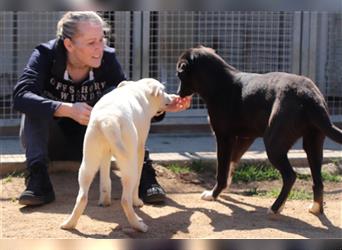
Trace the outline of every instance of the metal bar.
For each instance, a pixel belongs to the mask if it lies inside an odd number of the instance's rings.
[[[306,11],[305,11],[302,16],[302,32],[301,55],[301,69],[300,74],[302,75],[309,76],[309,49],[310,43],[309,39],[310,35],[310,13]]]
[[[325,11],[324,13],[321,13],[320,26],[320,32],[319,37],[317,37],[319,43],[318,48],[318,54],[317,67],[318,67],[316,79],[316,83],[322,92],[323,93],[325,94],[326,90],[326,86],[327,84],[325,74],[326,69],[325,68],[327,63],[328,53],[327,55],[328,49],[328,15]]]
[[[150,44],[150,12],[146,11],[145,11],[141,14],[143,15],[142,32],[142,42],[141,40],[142,46],[142,54],[141,63],[142,77],[145,78],[149,76],[149,60],[150,52],[149,48]]]
[[[133,45],[132,56],[133,54],[132,61],[132,80],[136,80],[140,79],[142,75],[141,70],[141,62],[142,54],[141,50],[142,46],[141,47],[142,29],[142,12],[138,11],[134,11],[133,14],[133,32],[132,37],[133,41]]]
[[[297,10],[294,14],[293,27],[293,37],[292,56],[292,73],[296,74],[300,74],[301,68],[301,45],[302,21],[302,12],[298,11]]]
[[[308,57],[309,55],[308,61],[309,59],[308,68],[308,76],[314,81],[316,81],[316,67],[317,53],[318,49],[317,47],[317,43],[318,35],[317,37],[318,25],[318,13],[316,12],[311,12],[310,15],[310,26],[309,45],[309,51]]]

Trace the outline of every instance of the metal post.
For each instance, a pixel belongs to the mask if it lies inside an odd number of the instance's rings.
[[[133,54],[132,69],[132,80],[137,80],[141,78],[142,77],[141,66],[141,62],[142,54],[141,50],[142,46],[141,47],[142,35],[142,12],[140,11],[134,11],[133,14],[133,32],[132,36],[133,42],[132,56]]]
[[[310,26],[309,45],[309,55],[308,53],[309,59],[308,57],[309,62],[308,67],[309,65],[308,72],[308,76],[314,81],[316,81],[316,65],[318,50],[317,45],[318,35],[317,37],[318,25],[318,13],[316,12],[311,12],[310,15]]]
[[[149,52],[150,46],[150,13],[149,11],[145,11],[141,14],[143,15],[142,17],[143,21],[142,26],[143,31],[142,34],[142,54],[141,63],[142,77],[144,78],[149,77],[149,60],[150,56]]]
[[[318,66],[316,81],[316,83],[319,87],[321,91],[325,94],[326,89],[326,85],[325,68],[327,63],[327,59],[328,55],[327,56],[328,48],[328,16],[327,12],[323,12],[325,13],[321,13],[320,26],[320,30],[319,37],[317,37],[319,43],[318,48],[318,63],[317,68]]]
[[[301,70],[301,45],[302,21],[302,12],[298,11],[297,10],[294,14],[293,27],[293,41],[292,60],[292,73],[296,74],[300,74]]]
[[[310,33],[310,13],[307,11],[305,11],[302,16],[302,34],[301,53],[301,69],[300,74],[303,75],[310,77],[309,76],[309,59]]]

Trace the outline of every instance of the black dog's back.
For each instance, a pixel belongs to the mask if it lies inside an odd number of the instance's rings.
[[[254,127],[254,130],[259,132],[253,136],[263,136],[265,130],[273,121],[273,119],[281,114],[288,113],[287,117],[282,116],[284,120],[283,123],[288,123],[288,126],[296,126],[296,130],[302,130],[309,126],[314,124],[311,118],[311,113],[324,110],[324,114],[328,112],[323,97],[320,93],[317,88],[311,80],[305,77],[295,75],[281,72],[274,72],[265,74],[243,73],[234,73],[234,80],[233,84],[241,86],[241,96],[240,103],[236,103],[236,117],[239,119],[235,119],[236,124],[235,128],[243,127],[245,123],[250,127]]]
[[[288,126],[295,126],[300,135],[303,135],[298,130],[306,130],[309,126],[313,126],[321,130],[329,137],[339,143],[342,143],[342,132],[330,122],[327,106],[323,96],[315,84],[308,77],[282,72],[274,72],[263,74],[249,73],[241,72],[228,64],[210,48],[202,47],[189,49],[181,55],[178,61],[177,66],[178,75],[182,82],[179,93],[182,97],[197,92],[206,102],[210,116],[221,117],[216,122],[225,124],[211,124],[219,128],[229,129],[242,136],[249,136],[262,137],[265,131],[274,118],[279,113],[289,113],[289,117],[284,118],[283,122],[288,123]],[[192,71],[191,80],[189,78],[188,71]]]

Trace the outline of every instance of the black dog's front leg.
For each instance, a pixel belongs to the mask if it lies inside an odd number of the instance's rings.
[[[217,157],[218,161],[217,170],[217,180],[216,184],[212,190],[208,191],[204,191],[202,194],[202,199],[207,200],[215,200],[224,188],[226,188],[227,184],[227,180],[228,176],[231,157],[232,151],[235,141],[235,136],[224,136],[226,137],[216,135],[217,145]]]

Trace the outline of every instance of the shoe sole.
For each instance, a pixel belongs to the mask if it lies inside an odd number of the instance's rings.
[[[161,194],[154,194],[156,195],[152,195],[149,197],[145,197],[143,200],[144,203],[153,204],[157,204],[164,203],[165,201],[165,195]]]
[[[55,200],[55,197],[47,197],[44,199],[38,197],[30,196],[21,196],[19,199],[19,204],[21,205],[32,206],[36,206],[45,204],[50,203]]]

